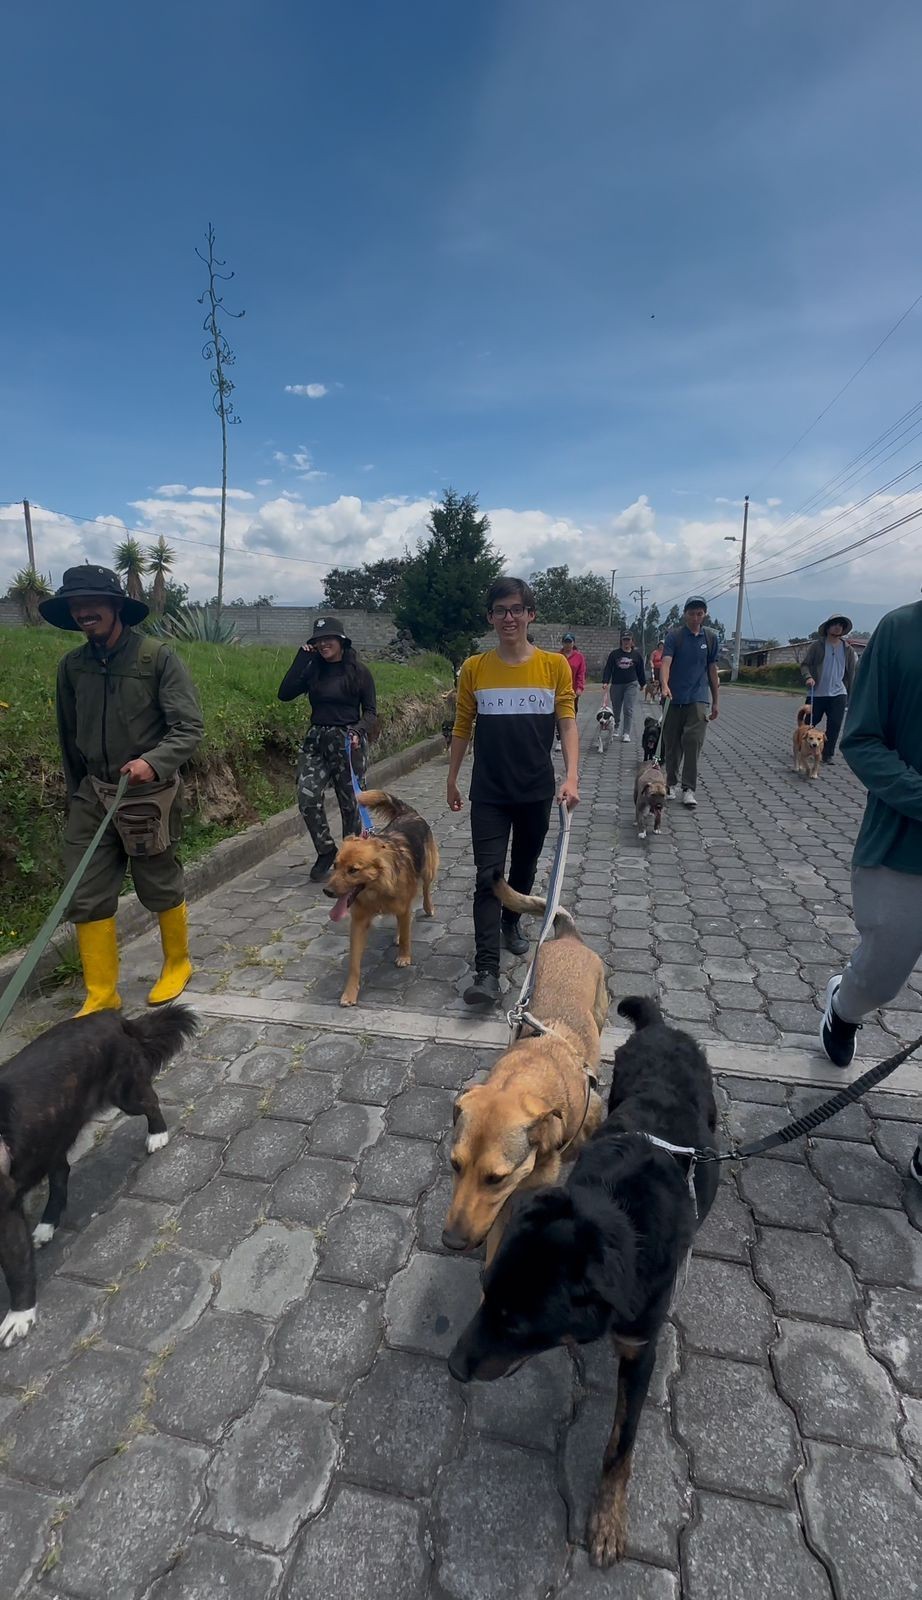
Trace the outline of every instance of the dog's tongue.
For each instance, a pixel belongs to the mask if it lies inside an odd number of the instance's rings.
[[[337,899],[330,912],[330,921],[338,922],[346,916],[349,909],[349,894],[344,894]]]

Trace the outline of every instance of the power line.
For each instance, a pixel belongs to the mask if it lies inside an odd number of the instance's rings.
[[[922,505],[902,517],[850,544],[835,550],[826,555],[788,570],[750,581],[755,584],[773,583],[781,579],[812,568],[832,562],[854,550],[874,542],[886,534],[900,528],[922,516]],[[713,596],[714,600],[720,599],[726,594],[732,592],[733,584]],[[887,541],[894,544],[900,540]]]
[[[851,385],[867,367],[915,308],[922,300],[922,292],[920,292],[865,359],[812,421],[795,440],[794,442],[763,475],[755,487],[757,489],[788,459],[805,439],[828,413]]]

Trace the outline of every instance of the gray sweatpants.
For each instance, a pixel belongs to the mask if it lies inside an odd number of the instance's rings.
[[[631,734],[634,715],[639,704],[640,690],[638,683],[635,679],[626,683],[610,683],[610,702],[616,726],[621,722],[623,734]]]
[[[844,1022],[857,1023],[866,1015],[891,1001],[903,986],[922,956],[922,876],[878,868],[852,868],[854,918],[860,937],[859,944],[850,959],[835,998],[835,1010]]]

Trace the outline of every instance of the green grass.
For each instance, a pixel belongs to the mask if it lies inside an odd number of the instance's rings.
[[[189,860],[244,827],[293,803],[294,762],[310,716],[306,698],[284,705],[277,700],[277,688],[294,655],[293,647],[180,644],[174,647],[187,664],[200,693],[206,734],[190,773],[183,857]],[[80,644],[77,638],[50,629],[0,628],[0,954],[29,940],[60,890],[60,838],[64,816],[64,794],[54,712],[55,672],[60,655]],[[372,752],[377,760],[440,728],[444,715],[442,698],[453,682],[449,663],[435,654],[424,654],[408,665],[370,662],[377,687],[380,734]]]

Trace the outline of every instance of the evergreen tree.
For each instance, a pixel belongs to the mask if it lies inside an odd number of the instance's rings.
[[[479,512],[475,494],[460,495],[448,488],[442,502],[431,510],[428,537],[420,542],[417,553],[409,561],[401,583],[394,614],[398,627],[408,629],[417,645],[442,652],[457,666],[469,653],[478,637],[486,630],[484,595],[502,569],[503,561],[489,541],[489,519]]]

